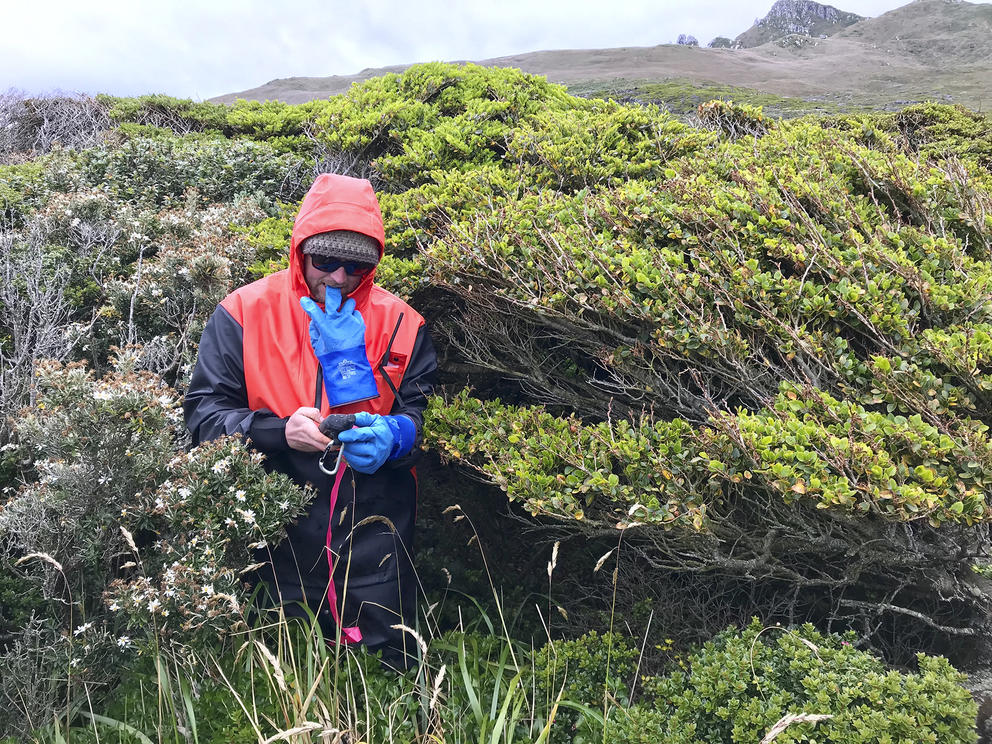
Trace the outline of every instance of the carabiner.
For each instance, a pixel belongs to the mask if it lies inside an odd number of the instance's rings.
[[[318,462],[319,469],[324,473],[330,476],[336,475],[343,458],[343,448],[338,442],[331,442],[325,449]],[[337,457],[333,469],[329,470],[325,467],[325,459],[329,453],[333,452],[335,448],[337,444]]]

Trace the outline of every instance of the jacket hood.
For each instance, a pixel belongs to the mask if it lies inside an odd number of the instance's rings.
[[[300,245],[306,238],[324,232],[336,230],[349,230],[367,235],[378,241],[380,261],[384,253],[384,228],[379,204],[371,184],[368,180],[333,174],[321,174],[313,183],[302,203],[294,224],[291,239],[290,264],[290,278],[294,292],[299,296],[309,296],[309,289],[303,275],[303,258]],[[369,292],[374,282],[375,269],[363,278],[360,284],[349,296],[355,299],[359,311],[367,304]]]

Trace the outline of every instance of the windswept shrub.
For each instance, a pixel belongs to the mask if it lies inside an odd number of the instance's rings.
[[[164,95],[156,94],[133,97],[119,97],[104,95],[99,96],[97,100],[105,106],[108,114],[115,124],[131,123],[170,130],[181,136],[196,131],[214,130],[226,135],[228,106],[206,102],[195,102],[190,99],[178,99]]]
[[[680,662],[681,669],[643,685],[647,700],[610,718],[605,739],[622,744],[664,741],[673,744],[728,744],[760,741],[786,715],[825,715],[823,720],[793,722],[775,738],[776,743],[812,741],[849,744],[887,741],[928,742],[934,744],[970,744],[977,741],[975,721],[977,706],[963,685],[964,679],[943,657],[917,656],[918,672],[889,671],[877,658],[852,646],[854,635],[821,634],[808,624],[798,628],[764,627],[756,620],[741,632],[731,627]]]
[[[100,100],[84,95],[59,94],[43,96],[30,96],[11,90],[0,95],[0,163],[46,153],[55,148],[78,149],[98,144],[112,125],[105,106]]]
[[[550,84],[545,79],[514,70],[463,65],[432,63],[412,66],[401,75],[389,74],[353,87],[347,94],[335,98],[316,116],[316,138],[336,152],[350,153],[360,161],[372,162],[390,190],[400,190],[431,181],[436,171],[466,171],[487,163],[500,163],[506,152],[506,141],[517,124],[525,117],[545,109],[569,109],[582,107],[584,103],[567,95],[563,87]]]
[[[230,141],[221,139],[186,141],[180,138],[128,139],[118,147],[97,147],[82,151],[78,156],[82,173],[90,184],[101,187],[117,199],[160,207],[174,205],[182,200],[191,186],[195,188],[203,204],[233,200],[236,195],[260,193],[274,200],[279,198],[294,200],[302,197],[306,188],[287,178],[300,164],[295,157],[278,153],[266,144],[247,141]]]
[[[769,125],[762,113],[761,107],[755,107],[744,104],[736,104],[732,101],[714,100],[699,105],[697,115],[700,122],[704,127],[721,132],[732,141],[736,140],[742,137],[760,137],[768,131]]]
[[[462,392],[446,406],[433,402],[427,413],[426,441],[446,458],[473,466],[532,514],[577,521],[594,529],[627,523],[627,517],[664,527],[702,527],[708,493],[713,493],[708,468],[698,466],[701,456],[694,443],[691,427],[683,421],[654,421],[646,416],[636,421],[585,425],[576,416],[557,417],[539,408],[505,406],[496,401],[480,401]]]
[[[957,158],[972,159],[987,168],[992,168],[992,134],[988,115],[969,111],[960,106],[928,103],[908,106],[890,117],[896,128],[905,140],[906,147],[912,152],[934,159],[952,156]]]
[[[649,179],[661,177],[663,164],[672,159],[687,155],[712,142],[712,135],[692,128],[653,107],[632,107],[604,101],[592,101],[587,109],[569,110],[554,109],[539,112],[521,122],[508,141],[506,158],[517,161],[534,185],[567,192],[604,185],[616,185],[631,179]]]

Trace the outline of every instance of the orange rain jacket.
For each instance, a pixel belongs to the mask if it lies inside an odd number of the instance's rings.
[[[414,625],[415,587],[411,559],[417,483],[411,468],[418,452],[388,463],[371,476],[348,469],[337,484],[318,469],[319,454],[291,450],[285,439],[286,420],[300,407],[315,407],[328,414],[320,367],[309,342],[309,319],[298,299],[310,295],[303,274],[302,240],[314,234],[343,228],[375,237],[383,254],[384,230],[378,202],[368,181],[325,173],[317,178],[301,205],[291,237],[290,267],[236,290],[222,301],[205,328],[183,409],[195,444],[230,433],[245,435],[254,447],[267,454],[266,466],[316,487],[317,495],[306,515],[288,528],[289,538],[260,559],[269,564],[259,571],[259,580],[293,614],[295,603],[307,604],[322,622],[326,636],[335,637],[334,617],[340,617],[345,627],[358,627],[365,643],[372,649],[382,648],[387,658],[410,646],[392,624]],[[366,351],[375,375],[379,397],[335,408],[332,412],[366,412],[408,415],[417,426],[419,444],[424,409],[435,382],[436,356],[422,317],[402,300],[374,284],[373,270],[351,295],[366,324]],[[388,530],[380,518],[355,527],[370,517],[386,517],[396,530]],[[341,606],[331,609],[328,598]],[[333,565],[333,584],[328,580]]]

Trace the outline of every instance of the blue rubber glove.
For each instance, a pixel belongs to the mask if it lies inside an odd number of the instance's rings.
[[[324,312],[311,297],[302,297],[299,302],[311,319],[309,330],[312,347],[323,369],[323,381],[329,407],[333,407],[377,397],[378,392],[371,366],[368,360],[365,345],[365,324],[360,312],[355,309],[355,300],[350,298],[337,310],[341,302],[340,289],[327,287]]]
[[[361,473],[370,474],[375,472],[388,460],[404,456],[412,449],[416,434],[416,426],[410,418],[402,415],[384,416],[359,411],[356,415],[356,427],[342,432],[337,436],[343,445],[345,459],[352,468]]]

